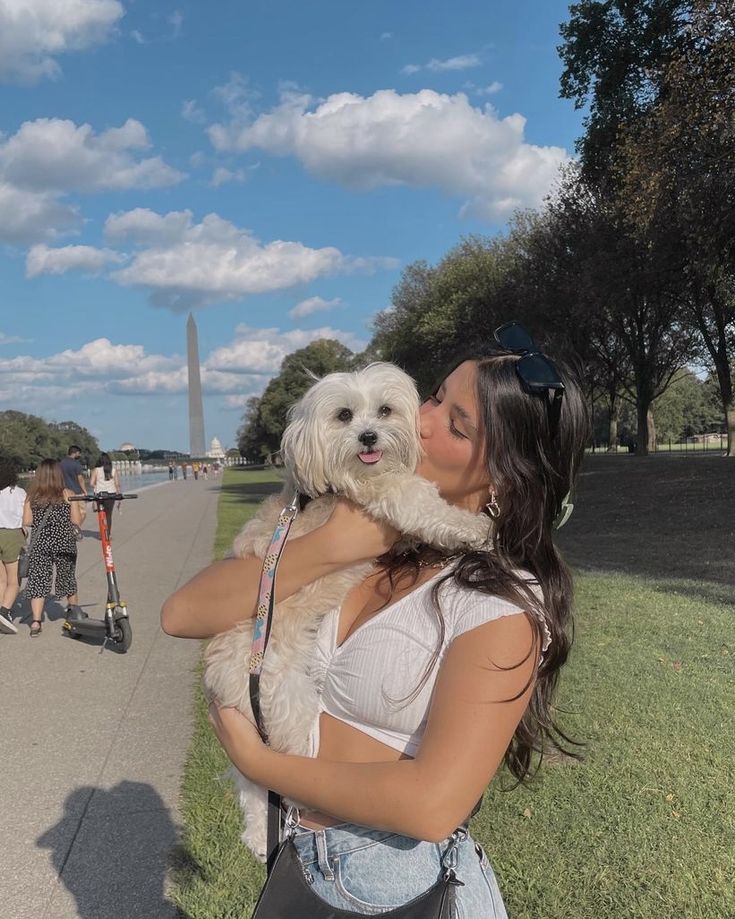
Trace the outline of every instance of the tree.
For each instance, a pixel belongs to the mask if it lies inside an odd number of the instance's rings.
[[[676,242],[677,258],[683,267],[681,292],[687,319],[694,333],[701,337],[705,360],[710,363],[717,379],[728,432],[728,456],[735,456],[735,209],[735,2],[723,0],[717,3],[695,2],[681,48],[661,71],[659,100],[635,122],[622,130],[617,172],[630,216],[649,236],[662,235]]]
[[[406,267],[393,293],[391,308],[379,313],[374,320],[375,332],[372,344],[382,359],[395,362],[413,376],[421,392],[427,392],[446,365],[475,346],[491,341],[494,329],[509,318],[508,305],[504,297],[505,286],[512,257],[512,248],[506,238],[486,239],[474,236],[463,240],[434,267],[421,260]]]
[[[570,21],[560,28],[564,43],[559,50],[565,65],[561,83],[561,96],[575,100],[576,106],[591,105],[583,136],[578,143],[584,176],[618,199],[621,211],[645,243],[656,249],[662,270],[678,273],[677,297],[681,320],[699,341],[718,381],[728,429],[728,455],[735,456],[735,282],[732,268],[735,251],[735,5],[733,0],[586,0],[571,7]]]
[[[267,436],[260,417],[260,397],[252,396],[247,401],[241,424],[237,432],[237,439],[239,454],[244,457],[250,462],[262,462],[266,457],[268,451],[266,446]]]
[[[573,100],[577,109],[589,105],[589,112],[584,121],[584,133],[577,143],[585,178],[598,182],[608,181],[621,126],[632,122],[657,99],[659,72],[681,47],[683,30],[690,14],[691,0],[583,0],[570,6],[570,19],[559,27],[563,43],[557,49],[564,65],[560,85],[560,97]]]
[[[43,418],[12,410],[0,412],[0,456],[13,462],[23,469],[34,468],[45,458],[60,459],[67,454],[69,446],[76,444],[81,447],[83,457],[88,463],[96,461],[99,451],[99,446],[96,440],[87,429],[71,421],[56,423],[48,423]]]
[[[700,380],[689,370],[683,370],[673,381],[670,387],[654,402],[652,410],[660,439],[680,442],[683,438],[706,433],[716,429],[721,421],[721,416],[716,407],[714,411],[709,396],[706,383]]]

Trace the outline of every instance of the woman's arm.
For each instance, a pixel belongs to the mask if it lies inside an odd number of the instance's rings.
[[[388,526],[374,522],[356,506],[345,500],[336,502],[334,513],[325,524],[298,538],[289,539],[283,551],[276,584],[276,602],[282,601],[309,583],[356,563],[374,558],[386,551],[395,541],[397,534]],[[210,565],[173,594],[164,603],[161,614],[161,626],[168,635],[189,638],[207,638],[227,630],[236,624],[255,615],[262,560],[249,557],[223,560]]]
[[[210,706],[210,718],[215,731],[235,766],[254,782],[339,819],[435,842],[443,840],[466,818],[496,772],[530,698],[534,668],[537,653],[532,629],[524,615],[511,615],[471,630],[453,641],[437,679],[427,729],[416,759],[387,763],[342,763],[276,753],[263,745],[251,723],[235,709]]]
[[[94,490],[96,482],[97,476],[97,466],[91,471],[89,483],[92,490]]]
[[[24,502],[22,522],[22,525],[24,528],[33,526],[33,515],[29,498],[27,497]]]
[[[76,526],[81,526],[83,523],[86,516],[86,511],[84,510],[82,502],[72,501],[69,500],[74,493],[67,489],[64,489],[64,498],[70,506],[70,515],[71,523]]]

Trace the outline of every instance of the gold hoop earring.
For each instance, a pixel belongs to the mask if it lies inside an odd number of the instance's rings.
[[[488,514],[493,520],[497,520],[501,513],[496,494],[494,491],[491,491],[491,497],[489,502],[484,506]]]

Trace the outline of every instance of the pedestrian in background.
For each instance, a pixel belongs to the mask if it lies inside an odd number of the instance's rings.
[[[81,448],[76,445],[71,445],[68,449],[68,455],[61,460],[60,464],[64,481],[64,486],[74,494],[81,495],[86,493],[86,485],[84,475],[84,469],[80,461],[81,453]]]
[[[81,502],[70,502],[73,491],[65,486],[60,462],[45,458],[37,468],[35,478],[24,504],[23,525],[37,527],[29,554],[29,574],[26,586],[26,596],[30,599],[32,614],[31,637],[41,634],[45,598],[51,593],[53,576],[55,571],[55,598],[67,597],[67,614],[74,612],[79,613],[76,577],[77,544],[74,526],[80,527],[84,519]]]
[[[19,591],[18,574],[18,557],[27,537],[22,527],[23,509],[27,495],[24,489],[17,485],[17,471],[13,463],[0,461],[0,561],[4,570],[5,582],[4,587],[0,593],[0,631],[12,634],[17,633],[17,628],[13,622],[12,610]]]
[[[114,495],[121,493],[120,481],[118,471],[114,469],[109,453],[103,452],[98,459],[95,467],[92,471],[90,478],[90,485],[96,495]],[[101,499],[106,519],[108,538],[111,534],[112,516],[115,500],[112,496]],[[118,510],[121,505],[118,500]]]

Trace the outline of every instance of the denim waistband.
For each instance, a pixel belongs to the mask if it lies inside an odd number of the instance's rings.
[[[401,848],[420,846],[433,846],[441,855],[449,844],[451,836],[439,843],[434,843],[413,839],[394,832],[370,828],[350,823],[343,823],[320,830],[297,826],[294,831],[294,841],[302,863],[306,866],[320,862],[320,849],[325,850],[331,858],[360,850],[376,843],[399,839],[404,841]],[[463,827],[465,837],[469,838],[469,832]]]

